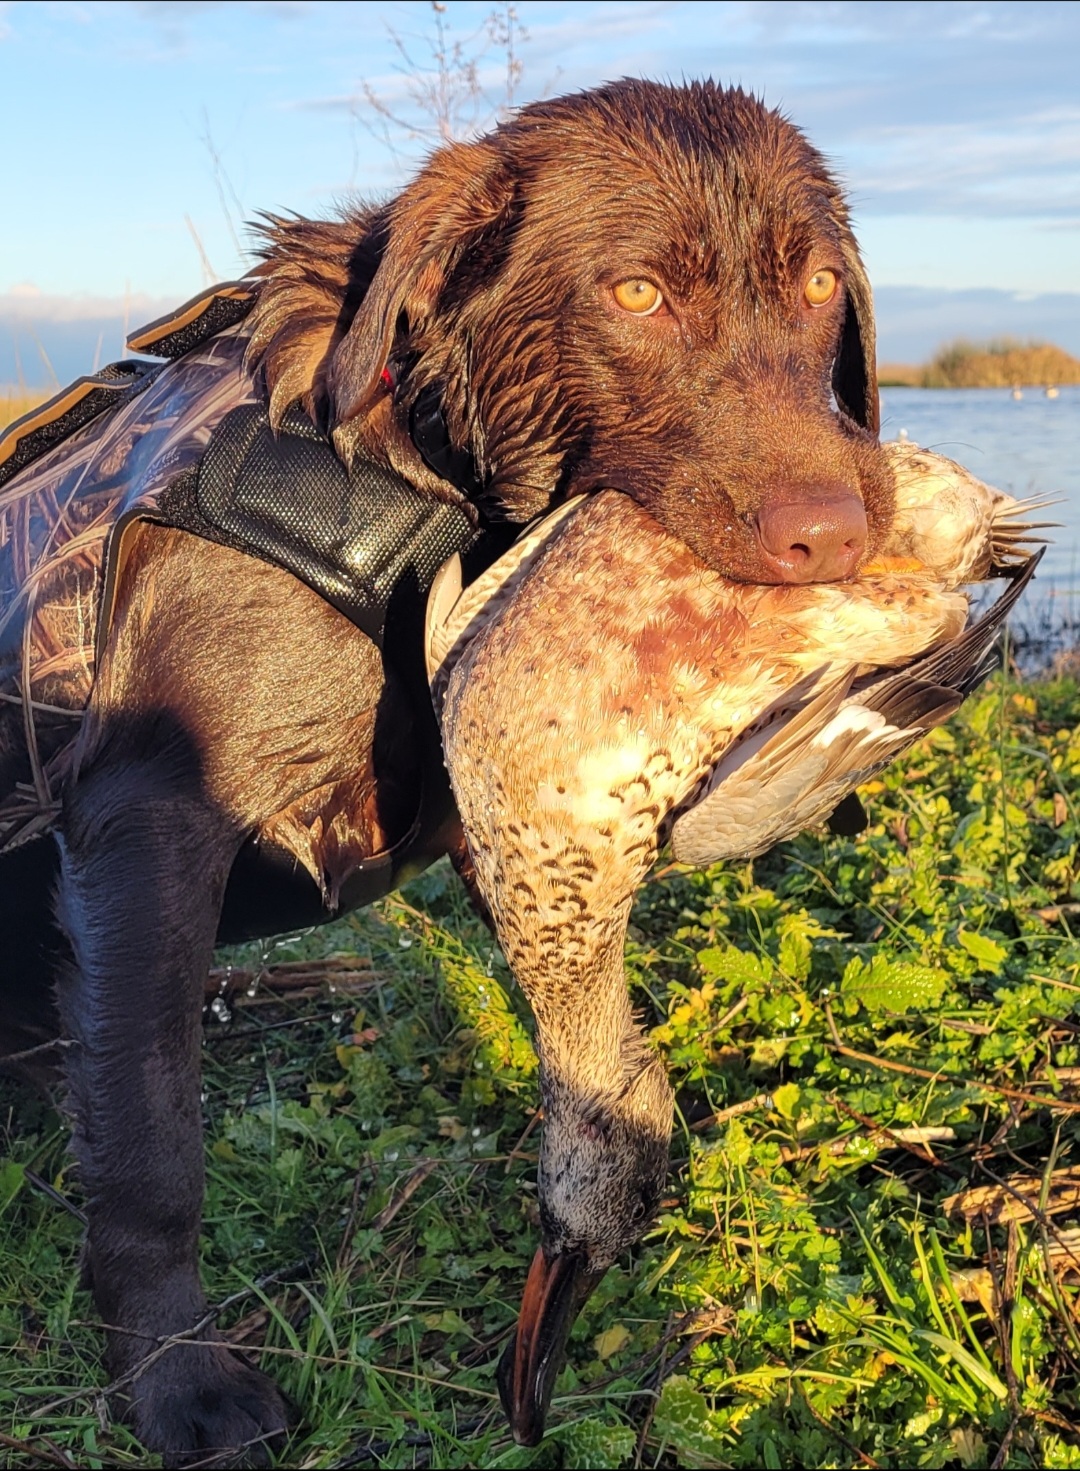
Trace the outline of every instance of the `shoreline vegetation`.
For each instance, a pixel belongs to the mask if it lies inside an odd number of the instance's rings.
[[[1000,338],[982,344],[958,339],[941,347],[928,363],[920,366],[888,363],[879,365],[879,387],[964,388],[1055,388],[1060,385],[1080,383],[1080,360],[1052,344],[1034,341],[1022,342],[1012,338]]]

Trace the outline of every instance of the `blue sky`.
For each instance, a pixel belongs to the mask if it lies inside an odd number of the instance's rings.
[[[4,146],[4,227],[0,235],[0,382],[11,377],[4,349],[14,324],[29,323],[44,341],[58,322],[90,334],[128,308],[133,321],[242,268],[243,220],[260,207],[319,213],[350,193],[384,194],[402,183],[428,144],[397,129],[395,156],[374,136],[364,85],[408,122],[420,124],[400,70],[393,31],[419,61],[430,63],[431,6],[422,0],[399,3],[260,3],[0,0],[0,120]],[[748,86],[793,117],[831,158],[850,189],[859,234],[882,308],[883,356],[905,356],[921,308],[927,334],[948,334],[950,303],[988,331],[1024,330],[1025,317],[1062,324],[1057,338],[1080,353],[1080,5],[1072,3],[706,3],[524,2],[516,7],[527,30],[519,100],[629,74],[675,79],[707,75]],[[451,0],[444,18],[472,56],[491,3]],[[503,86],[497,50],[480,60],[480,79],[494,104]],[[31,381],[38,371],[24,341],[20,368]]]

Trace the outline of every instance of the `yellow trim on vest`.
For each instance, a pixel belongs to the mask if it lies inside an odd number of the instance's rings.
[[[16,451],[21,440],[29,434],[58,420],[92,393],[99,390],[114,391],[129,391],[134,380],[114,382],[104,382],[95,378],[81,378],[60,393],[13,422],[0,434],[0,468],[4,465]]]
[[[255,295],[254,287],[245,282],[231,282],[217,285],[202,292],[174,311],[139,328],[127,338],[127,349],[133,352],[150,352],[154,345],[197,321],[217,299],[248,299]]]

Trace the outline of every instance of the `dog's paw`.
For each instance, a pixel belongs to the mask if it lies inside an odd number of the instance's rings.
[[[165,1466],[234,1467],[263,1467],[271,1464],[273,1451],[280,1448],[291,1419],[284,1397],[270,1378],[249,1366],[221,1344],[181,1344],[142,1371],[125,1389],[128,1402],[124,1412],[142,1443],[162,1456]]]

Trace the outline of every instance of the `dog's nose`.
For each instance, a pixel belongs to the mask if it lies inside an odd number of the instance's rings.
[[[851,576],[866,546],[868,530],[864,505],[857,496],[848,493],[841,495],[770,501],[757,514],[755,525],[763,561],[772,579],[784,583],[838,582]]]

